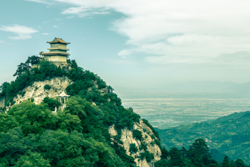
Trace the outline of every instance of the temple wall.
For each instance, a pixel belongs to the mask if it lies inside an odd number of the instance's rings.
[[[57,62],[63,63],[67,63],[67,57],[65,56],[46,56],[44,57],[46,61],[49,61],[54,63]]]
[[[59,48],[66,49],[67,45],[65,44],[51,44],[51,47],[54,48]]]
[[[67,60],[66,56],[50,56],[49,59],[49,61],[54,62],[67,62]]]

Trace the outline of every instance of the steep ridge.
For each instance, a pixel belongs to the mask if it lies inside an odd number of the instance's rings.
[[[78,67],[75,61],[68,61],[72,68],[69,70],[62,69],[48,62],[41,62],[40,68],[34,68],[23,72],[16,78],[15,82],[5,83],[1,86],[2,91],[0,96],[5,98],[6,107],[3,109],[8,113],[5,115],[1,115],[0,119],[9,116],[14,117],[15,126],[6,125],[7,129],[1,131],[6,135],[9,133],[23,133],[26,135],[38,135],[41,139],[43,135],[51,135],[63,129],[65,134],[73,132],[82,135],[89,140],[103,143],[105,149],[110,151],[98,153],[99,160],[90,160],[93,166],[110,163],[114,166],[128,166],[153,167],[155,162],[161,159],[161,149],[159,139],[155,131],[141,120],[139,115],[135,114],[131,108],[126,109],[122,105],[121,101],[113,91],[112,86],[107,86],[105,82],[96,75],[91,72]],[[55,122],[53,125],[49,124],[41,125],[40,117],[35,120],[27,119],[26,122],[20,121],[20,113],[22,113],[21,117],[29,117],[27,112],[37,107],[42,108],[42,112],[47,114],[46,118],[52,118]],[[63,111],[59,111],[62,104],[58,104],[58,97],[62,92],[66,92],[70,97],[65,103],[66,107]],[[36,149],[35,154],[41,154],[45,161],[49,160],[52,167],[53,163],[58,165],[59,160],[50,161],[52,158],[40,150]],[[5,162],[0,157],[0,164],[12,165],[18,162],[23,156],[17,154],[17,159],[9,164]],[[67,128],[61,120],[65,120],[67,115],[73,118],[77,122],[71,121]],[[108,156],[113,155],[118,159],[111,162],[106,162],[109,158],[104,160],[102,156]],[[35,133],[31,127],[35,128],[40,127]],[[21,132],[14,128],[21,128]],[[46,113],[49,108],[51,113]],[[19,141],[23,140],[22,136]],[[22,108],[26,108],[25,112]]]

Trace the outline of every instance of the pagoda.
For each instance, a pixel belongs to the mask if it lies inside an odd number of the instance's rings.
[[[63,39],[59,38],[55,38],[54,40],[49,42],[49,41],[46,43],[50,43],[50,48],[48,48],[49,52],[41,52],[42,57],[47,61],[49,61],[56,65],[57,67],[67,65],[67,58],[69,55],[70,54],[66,52],[70,49],[67,49],[67,44],[71,44],[69,42],[65,42]]]

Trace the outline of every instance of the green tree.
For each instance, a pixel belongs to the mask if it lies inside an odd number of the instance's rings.
[[[161,158],[166,159],[168,159],[169,153],[168,151],[164,146],[161,151],[162,153],[162,154]]]
[[[87,138],[81,133],[75,132],[69,133],[59,130],[55,131],[47,131],[41,136],[39,141],[37,144],[37,151],[41,153],[44,158],[50,160],[51,166],[63,167],[80,166],[86,166],[90,167],[99,166],[125,166],[121,160],[110,147],[104,144],[105,143],[98,142],[92,138]]]
[[[77,115],[73,115],[69,113],[62,112],[58,112],[58,118],[59,116],[58,125],[59,129],[66,130],[69,132],[73,132],[75,130],[79,132],[81,132],[83,129],[81,125],[81,121]]]
[[[239,159],[238,158],[235,162],[235,166],[238,167],[246,167],[246,166],[243,160]]]
[[[27,137],[24,141],[24,135],[19,127],[11,129],[8,132],[4,133],[0,133],[0,164],[5,164],[5,166],[14,166],[16,162],[21,156],[26,154],[28,150],[30,150],[32,143],[30,139],[28,138]],[[28,143],[29,143],[29,145],[25,144]]]
[[[232,160],[231,159],[229,166],[231,167],[235,167],[235,162]]]
[[[14,117],[19,124],[24,134],[27,135],[31,133],[36,134],[45,132],[46,129],[55,129],[56,127],[56,123],[58,120],[56,116],[52,114],[52,112],[45,107],[47,106],[40,104],[41,105],[36,105],[30,101],[28,100],[27,100],[18,105],[14,105],[8,112],[8,114],[14,116]]]
[[[14,117],[11,116],[7,114],[0,113],[0,126],[1,124],[0,128],[0,132],[7,132],[8,130],[18,126],[18,124],[14,118]]]
[[[173,166],[184,166],[184,163],[181,157],[180,151],[175,147],[174,147],[170,149],[169,153],[170,159],[171,157],[170,165]]]
[[[142,140],[143,136],[142,138],[142,132],[138,130],[133,130],[133,137],[137,139],[138,140]]]
[[[23,156],[18,159],[16,165],[13,167],[51,167],[50,162],[49,164],[49,160],[45,160],[39,153],[34,153],[30,151],[29,150],[28,154],[27,154]]]
[[[155,166],[156,167],[166,167],[170,166],[168,162],[164,159],[162,159],[158,161],[154,164]]]
[[[22,64],[18,65],[18,67],[14,75],[12,76],[19,76],[31,67],[26,63],[20,63]]]
[[[188,151],[187,154],[188,158],[191,159],[192,163],[196,166],[199,167],[209,165],[211,159],[211,155],[207,146],[204,140],[202,139],[196,139],[194,143],[190,146]]]
[[[7,88],[9,87],[10,83],[6,82],[5,82],[0,86],[0,90],[1,94],[0,92],[0,98],[1,96],[4,97],[5,96],[7,92]]]
[[[56,110],[55,109],[56,106],[57,108],[61,105],[59,101],[58,103],[58,100],[51,98],[47,97],[46,96],[43,100],[44,103],[48,105],[48,108],[52,111]]]
[[[79,97],[73,97],[69,98],[68,102],[67,103],[66,102],[67,106],[65,109],[65,113],[69,113],[73,115],[78,115],[81,120],[84,120],[87,116],[86,112],[85,111],[87,103],[90,103],[85,100],[84,100],[78,96]]]
[[[34,56],[29,56],[25,63],[26,64],[31,64],[32,65],[37,64],[40,62],[41,58],[38,56],[32,55]]]
[[[138,149],[134,143],[132,143],[131,145],[130,143],[130,148],[129,149],[130,153],[135,153],[139,150]]]
[[[228,156],[225,156],[223,162],[222,163],[222,167],[230,167],[229,163],[229,159]]]

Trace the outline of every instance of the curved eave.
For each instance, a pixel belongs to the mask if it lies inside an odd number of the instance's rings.
[[[54,44],[58,43],[63,44],[70,44],[70,42],[65,42],[53,41],[47,41],[47,43]]]
[[[48,50],[63,50],[68,51],[70,49],[66,49],[56,48],[48,48]]]
[[[43,53],[41,54],[45,56],[56,55],[69,56],[70,54],[69,53],[55,52],[45,52],[47,53]]]

